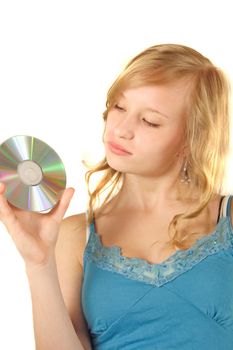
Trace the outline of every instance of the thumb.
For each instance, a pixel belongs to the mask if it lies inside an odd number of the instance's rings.
[[[69,188],[65,189],[60,199],[56,205],[50,212],[51,217],[56,221],[59,223],[61,222],[69,206],[71,200],[74,194],[75,190],[74,188]]]

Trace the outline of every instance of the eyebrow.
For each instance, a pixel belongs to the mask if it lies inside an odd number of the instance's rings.
[[[158,114],[168,119],[169,117],[165,114],[155,109],[150,108],[146,108],[147,111],[153,112]]]
[[[147,107],[149,108],[146,108],[146,110],[160,115],[163,117],[166,117],[164,118],[169,119],[169,117],[165,114],[161,112],[156,109],[151,108]],[[120,94],[121,95],[125,98],[126,98],[126,97],[122,91]]]

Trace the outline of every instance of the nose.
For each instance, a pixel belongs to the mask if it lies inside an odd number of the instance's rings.
[[[118,138],[132,139],[134,136],[134,128],[132,118],[131,119],[125,116],[124,120],[121,120],[116,126],[115,124],[114,132],[115,136],[120,137]]]

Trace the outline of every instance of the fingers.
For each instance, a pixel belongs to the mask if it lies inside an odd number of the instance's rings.
[[[9,232],[12,231],[16,229],[16,225],[18,222],[17,218],[10,206],[10,205],[4,195],[5,190],[6,188],[5,184],[4,184],[0,182],[0,218],[5,225]],[[48,215],[54,219],[57,223],[61,222],[68,208],[70,202],[72,198],[75,191],[74,188],[69,188],[65,189],[59,201],[56,206],[52,209]]]
[[[5,184],[1,183],[0,184],[0,218],[1,220],[5,225],[9,232],[15,225],[17,220],[17,219],[9,204],[8,203],[7,199],[5,198],[4,193],[6,188]]]
[[[4,183],[0,182],[0,194],[4,193],[5,191],[6,186],[5,185]]]
[[[59,223],[61,222],[69,206],[71,200],[74,194],[75,190],[74,188],[68,188],[66,189],[65,189],[59,201],[55,207],[50,211],[50,215]]]

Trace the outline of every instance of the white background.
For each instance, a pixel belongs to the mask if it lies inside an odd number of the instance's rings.
[[[105,107],[106,90],[129,59],[147,47],[161,43],[179,43],[193,47],[207,56],[216,64],[223,68],[232,81],[233,77],[232,22],[231,1],[203,1],[171,0],[155,1],[145,0],[141,1],[133,0],[63,1],[39,0],[22,1],[2,0],[0,7],[0,143],[14,135],[31,135],[41,139],[55,149],[62,159],[66,168],[68,180],[67,186],[75,187],[76,191],[66,216],[86,210],[87,199],[82,160],[85,157],[92,161],[101,159],[103,155],[102,136],[102,113]],[[34,345],[30,297],[23,262],[2,224],[0,224],[0,331],[0,349],[15,349],[34,350]],[[229,163],[229,179],[227,185],[232,192],[231,181],[233,170]]]

